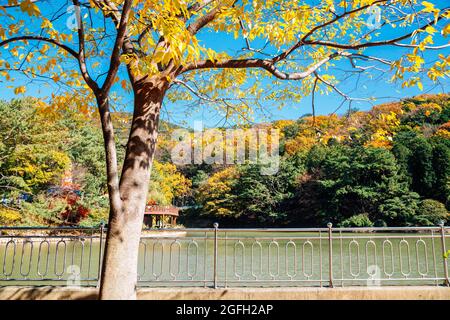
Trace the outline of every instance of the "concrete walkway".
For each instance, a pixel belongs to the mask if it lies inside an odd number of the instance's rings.
[[[319,300],[323,299],[332,300],[372,300],[376,299],[385,300],[406,300],[410,299],[433,300],[450,300],[450,287],[414,286],[399,286],[397,287],[358,287],[336,288],[237,288],[221,289],[199,288],[147,288],[138,290],[138,298],[144,300],[176,300],[180,299],[195,300]],[[41,299],[54,300],[77,299],[97,299],[97,289],[93,288],[42,287],[9,287],[0,287],[0,300],[10,300]]]

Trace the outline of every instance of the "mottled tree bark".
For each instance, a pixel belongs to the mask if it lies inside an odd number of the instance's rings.
[[[167,81],[159,79],[146,78],[134,84],[134,113],[121,177],[119,185],[120,205],[112,202],[107,234],[100,292],[100,299],[136,299],[136,291],[139,245],[152,164],[156,146],[160,110],[163,98],[168,86]]]

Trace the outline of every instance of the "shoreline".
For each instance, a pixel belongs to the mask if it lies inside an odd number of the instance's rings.
[[[38,233],[32,232],[34,233],[17,234],[13,234],[9,235],[5,234],[0,234],[0,244],[6,244],[12,240],[17,243],[26,242],[40,242],[47,241],[53,243],[64,241],[97,242],[100,240],[100,233],[94,233],[89,235],[83,234],[50,234]],[[144,230],[141,234],[141,238],[162,238],[185,237],[187,236],[187,231],[165,230],[160,231],[156,230]],[[105,233],[103,239],[105,239]]]

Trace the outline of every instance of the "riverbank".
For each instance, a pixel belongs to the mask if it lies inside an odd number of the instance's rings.
[[[95,233],[89,234],[77,232],[62,232],[59,234],[52,234],[33,231],[35,232],[24,232],[18,235],[14,234],[9,235],[7,234],[0,234],[0,244],[6,244],[13,239],[17,242],[18,240],[35,242],[39,242],[46,241],[54,243],[65,241],[98,241],[100,238],[100,233]],[[183,238],[187,236],[187,232],[182,230],[143,230],[141,236],[143,238]]]
[[[428,300],[450,300],[450,287],[432,286],[399,286],[395,287],[355,287],[333,288],[234,288],[222,289],[200,288],[144,288],[138,289],[138,300],[145,300],[409,300],[413,299]],[[89,300],[96,299],[98,290],[94,288],[41,287],[19,287],[9,286],[0,288],[0,300]]]

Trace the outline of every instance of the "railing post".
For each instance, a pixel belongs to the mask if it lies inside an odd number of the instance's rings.
[[[100,225],[99,247],[98,266],[98,275],[97,286],[95,287],[99,288],[100,287],[102,268],[102,257],[103,251],[102,247],[104,228],[104,224],[103,221]]]
[[[217,222],[213,224],[214,228],[214,271],[213,269],[214,275],[214,289],[217,289],[218,287],[217,281],[218,275],[217,276],[218,249],[218,229],[219,225]]]
[[[329,254],[329,287],[332,288],[333,288],[333,256],[332,237],[332,224],[330,221],[327,225],[328,229],[328,234]]]
[[[446,255],[447,249],[446,251],[445,234],[444,221],[441,221],[440,226],[441,236],[441,240],[443,256],[444,276],[445,278],[444,285],[449,286],[450,286],[449,275],[448,267],[447,263],[447,259],[448,259]]]

